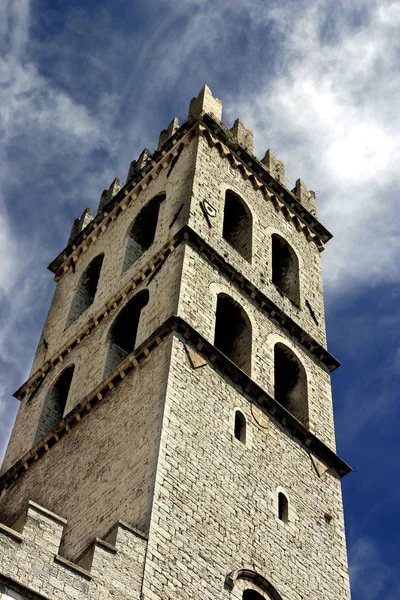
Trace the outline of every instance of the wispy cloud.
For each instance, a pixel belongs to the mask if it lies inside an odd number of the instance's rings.
[[[349,6],[339,2],[335,9],[330,2],[320,1],[309,4],[288,2],[285,8],[280,5],[273,13],[276,25],[285,38],[280,51],[280,75],[271,82],[266,80],[264,89],[254,94],[246,90],[238,112],[246,117],[257,133],[257,145],[271,147],[286,160],[289,181],[302,177],[311,188],[317,188],[321,219],[334,231],[336,239],[328,246],[325,259],[325,278],[331,291],[348,292],[350,280],[353,294],[357,287],[399,280],[398,264],[400,247],[396,213],[400,183],[397,165],[400,157],[398,102],[400,83],[397,70],[400,42],[396,32],[400,24],[399,2],[371,2],[359,3],[357,16],[352,13]],[[291,27],[287,27],[289,9]]]
[[[400,589],[397,572],[388,566],[381,554],[379,548],[374,542],[372,538],[366,536],[358,539],[351,545],[351,551],[349,554],[349,568],[352,585],[353,594],[364,600],[376,600],[383,597],[388,600],[394,600],[399,597]]]

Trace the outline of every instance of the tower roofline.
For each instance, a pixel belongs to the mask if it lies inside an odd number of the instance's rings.
[[[220,145],[220,150],[225,156],[230,157],[243,172],[243,176],[252,179],[254,186],[263,191],[266,196],[273,201],[277,209],[282,211],[286,218],[294,220],[297,227],[302,230],[309,239],[317,244],[320,251],[324,250],[324,244],[334,237],[296,197],[292,192],[270,174],[266,166],[246,149],[229,130],[211,114],[202,113],[183,124],[165,143],[161,148],[154,153],[140,170],[108,201],[96,215],[47,267],[55,275],[57,280],[79,256],[85,247],[94,242],[104,229],[104,222],[109,218],[114,219],[126,208],[128,203],[136,199],[141,190],[145,190],[152,179],[158,176],[160,169],[166,168],[182,149],[182,141],[186,146],[195,134],[205,135],[211,145]]]

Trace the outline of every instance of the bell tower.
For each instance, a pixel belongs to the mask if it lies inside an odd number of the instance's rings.
[[[0,592],[7,598],[121,598],[151,600],[339,600],[350,600],[340,479],[352,469],[336,454],[330,376],[340,363],[327,351],[320,253],[332,235],[318,220],[315,195],[299,178],[293,191],[285,187],[284,164],[268,149],[261,161],[253,154],[253,133],[238,118],[230,130],[222,123],[222,105],[206,85],[190,103],[188,118],[181,126],[175,118],[161,134],[156,152],[145,149],[131,164],[125,185],[116,180],[103,193],[95,216],[88,209],[74,222],[67,246],[49,265],[57,284],[28,380],[16,392],[20,407],[2,468],[0,480]]]

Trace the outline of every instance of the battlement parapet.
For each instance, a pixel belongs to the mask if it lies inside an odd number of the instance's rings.
[[[143,534],[127,524],[119,521],[108,535],[106,540],[96,539],[82,556],[78,564],[73,563],[58,554],[66,520],[31,501],[25,514],[15,523],[13,529],[0,523],[0,562],[2,566],[2,575],[8,582],[9,589],[26,591],[28,597],[45,597],[81,600],[112,596],[138,600],[140,597],[147,540]]]
[[[103,210],[104,206],[121,190],[120,181],[118,178],[115,178],[111,184],[108,189],[104,190],[101,195],[99,203],[98,210],[99,211]]]
[[[285,168],[283,160],[278,160],[270,149],[268,149],[265,154],[261,162],[268,170],[272,176],[276,179],[283,185],[285,185]]]
[[[127,182],[135,178],[149,161],[152,155],[149,149],[145,148],[141,153],[138,158],[132,161],[130,165],[127,178]]]
[[[241,145],[249,152],[252,154],[254,153],[254,134],[252,130],[246,128],[244,124],[240,118],[235,120],[233,127],[229,131],[235,136],[239,143]]]
[[[159,138],[157,149],[158,152],[164,145],[176,132],[179,128],[179,123],[178,118],[174,117],[166,129],[161,131]]]
[[[80,218],[76,218],[73,223],[68,241],[68,244],[74,240],[81,232],[94,218],[91,213],[91,208],[86,208],[82,214]]]
[[[317,210],[316,195],[314,191],[308,190],[306,185],[301,179],[297,179],[295,187],[292,192],[296,197],[314,217],[317,217]]]
[[[212,115],[217,121],[221,121],[222,117],[222,102],[218,98],[214,98],[210,89],[207,85],[204,85],[197,97],[192,98],[190,102],[188,116],[189,119],[196,118],[205,113]]]

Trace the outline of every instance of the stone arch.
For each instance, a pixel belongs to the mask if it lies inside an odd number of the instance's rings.
[[[252,328],[250,320],[246,312],[241,305],[229,295],[225,293],[219,293],[217,297],[217,301],[214,336],[214,345],[218,349],[248,375],[251,376],[252,342]]]
[[[251,212],[244,200],[235,192],[228,188],[225,192],[223,223],[223,237],[243,258],[249,262],[252,260],[252,237],[253,221]]]
[[[105,254],[101,253],[94,258],[85,269],[79,280],[76,291],[73,298],[67,320],[66,327],[67,328],[85,312],[93,302],[96,294],[101,270]]]
[[[125,236],[124,244],[125,248],[125,252],[123,262],[123,273],[151,246],[154,241],[157,227],[160,204],[167,197],[164,192],[156,195],[144,205],[130,226]]]
[[[280,291],[284,294],[298,307],[300,306],[300,279],[299,260],[297,255],[293,248],[287,241],[287,240],[277,233],[272,233],[272,281]]]
[[[130,354],[135,350],[137,334],[142,309],[148,304],[149,298],[149,291],[146,289],[135,294],[122,309],[114,320],[107,335],[107,342],[108,346],[106,362],[104,372],[104,377],[108,374]]]
[[[68,365],[62,372],[51,386],[45,397],[34,439],[34,445],[43,437],[58,425],[62,418],[64,413],[74,372],[75,365]]]
[[[275,399],[306,427],[309,427],[309,410],[308,395],[307,374],[302,362],[293,351],[285,343],[277,342],[274,346],[274,395]]]
[[[241,581],[248,581],[262,593],[260,597],[265,598],[265,593],[268,600],[283,600],[281,596],[274,587],[265,577],[253,570],[249,569],[238,569],[228,574],[225,580],[225,585],[229,590],[233,590],[236,584]]]

